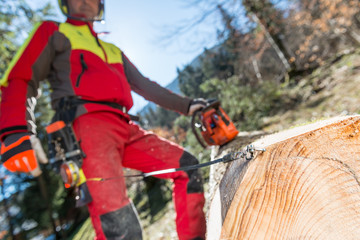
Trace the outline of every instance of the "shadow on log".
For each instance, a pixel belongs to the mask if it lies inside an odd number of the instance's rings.
[[[215,193],[209,209],[207,239],[257,239],[261,240],[292,239],[359,239],[360,233],[360,186],[358,174],[360,173],[360,116],[351,116],[332,119],[296,128],[283,132],[265,137],[253,143],[256,146],[266,148],[266,152],[259,154],[252,161],[239,160],[232,162],[228,167]]]

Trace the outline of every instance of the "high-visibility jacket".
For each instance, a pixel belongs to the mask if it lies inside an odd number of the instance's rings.
[[[131,95],[131,89],[145,98],[158,104],[163,107],[185,114],[187,113],[191,99],[177,95],[144,77],[129,60],[119,48],[112,44],[100,40],[90,24],[80,21],[68,19],[65,23],[46,21],[37,24],[24,44],[18,51],[0,82],[2,92],[0,110],[0,138],[16,132],[36,132],[33,112],[40,81],[47,79],[50,84],[52,105],[54,109],[58,101],[63,97],[76,96],[86,100],[116,103],[125,107],[128,111],[134,104]],[[103,104],[87,103],[77,108],[76,117],[88,112],[101,111],[109,111],[125,114],[120,110]]]

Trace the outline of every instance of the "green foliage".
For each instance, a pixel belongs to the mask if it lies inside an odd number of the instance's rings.
[[[16,203],[21,209],[20,218],[14,218],[13,225],[20,226],[26,220],[36,221],[37,227],[26,232],[27,239],[34,236],[42,229],[51,229],[53,221],[52,217],[56,215],[64,217],[69,208],[66,204],[66,195],[59,176],[48,170],[43,165],[43,170],[44,174],[39,178],[30,178],[22,174],[17,176],[13,176],[14,181],[20,183],[13,185],[17,188],[14,194],[21,196]],[[0,10],[0,77],[3,75],[12,58],[32,28],[34,23],[53,15],[53,9],[49,2],[42,9],[32,9],[24,0],[10,1],[0,0],[1,5]],[[50,109],[49,102],[49,88],[48,84],[44,84],[40,87],[42,92],[35,110],[35,115],[37,119],[38,135],[46,149],[47,143],[46,134],[44,128],[48,124],[53,113]],[[46,178],[46,186],[40,184],[41,178]]]
[[[178,71],[179,84],[181,92],[190,97],[195,98],[203,95],[203,94],[200,89],[196,87],[203,83],[206,79],[204,74],[201,68],[190,65],[186,65],[183,71]]]
[[[206,50],[202,59],[202,70],[206,79],[209,79],[215,77],[221,79],[226,79],[230,77],[234,74],[234,66],[236,58],[235,55],[230,52],[227,47],[216,47],[212,50]]]
[[[2,76],[9,64],[11,60],[15,53],[27,34],[30,30],[35,22],[39,21],[45,17],[54,15],[53,11],[53,7],[49,3],[42,8],[34,10],[30,8],[28,4],[24,0],[12,1],[0,0],[1,7],[0,8],[0,73],[0,77]]]
[[[174,126],[176,127],[175,130],[179,130],[176,128],[180,128],[184,130],[185,131],[187,131],[189,129],[190,123],[190,118],[186,116],[182,116],[184,115],[180,116],[174,121]]]
[[[44,174],[33,182],[33,184],[27,188],[24,192],[24,201],[21,205],[23,215],[25,219],[33,219],[39,224],[38,229],[46,229],[51,221],[49,211],[49,199],[55,199],[55,201],[52,201],[52,206],[56,213],[60,209],[65,200],[64,199],[66,196],[61,180],[51,172]],[[42,187],[40,181],[46,181],[46,193],[47,195],[45,199],[44,198],[41,187]]]
[[[48,143],[46,142],[48,141],[46,132],[45,127],[49,124],[54,113],[50,106],[50,87],[48,82],[43,82],[40,87],[39,92],[40,90],[40,95],[38,99],[37,98],[37,103],[35,109],[35,114],[37,126],[37,135],[38,137],[41,141],[45,151],[47,152]]]
[[[221,90],[217,96],[217,98],[221,100],[222,106],[229,116],[236,124],[239,129],[246,130],[255,130],[260,128],[264,125],[262,119],[279,111],[283,108],[283,103],[286,99],[286,92],[284,88],[275,83],[270,81],[266,81],[258,85],[241,85],[243,81],[235,76],[223,81],[216,79],[211,79],[200,86],[205,92],[209,89],[217,89]]]
[[[151,108],[150,107],[149,111],[144,114],[140,114],[140,123],[143,127],[147,129],[151,128],[160,127],[158,126],[166,127],[170,129],[173,125],[174,120],[179,116],[179,113],[173,112],[175,111],[170,111],[166,109],[160,107],[156,107],[155,111]]]
[[[235,58],[233,54],[226,49],[228,48],[219,46],[209,50],[205,49],[204,53],[199,57],[198,62],[199,64],[188,65],[181,71],[178,70],[179,85],[181,92],[187,96],[194,98],[202,97],[205,98],[211,98],[219,92],[215,89],[213,91],[209,91],[209,89],[206,91],[199,87],[209,79],[215,77],[221,79],[225,79],[232,76],[234,74],[234,70]]]

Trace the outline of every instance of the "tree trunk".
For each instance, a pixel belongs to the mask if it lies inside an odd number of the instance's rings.
[[[360,166],[360,116],[352,116],[333,119],[297,128],[284,132],[266,137],[253,143],[256,147],[266,147],[266,152],[259,154],[252,161],[238,160],[230,163],[212,201],[209,212],[208,231],[208,239],[298,239],[358,239],[360,235],[360,184],[359,180]]]
[[[264,25],[254,12],[254,14],[249,13],[254,20],[261,28],[264,31],[266,38],[276,53],[287,71],[290,71],[291,69],[290,63],[289,63],[288,59],[292,58],[291,57],[290,55],[286,53],[285,48],[285,47],[280,45],[279,43],[281,42],[280,40],[276,41],[274,40],[274,36],[272,36]],[[287,55],[289,56],[285,56],[285,54]]]

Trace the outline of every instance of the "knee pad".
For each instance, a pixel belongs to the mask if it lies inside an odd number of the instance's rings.
[[[131,203],[115,211],[104,214],[100,216],[101,223],[104,234],[108,240],[114,239],[139,240],[143,239],[142,238],[142,230],[137,213],[132,203]]]
[[[189,178],[189,181],[187,185],[187,193],[202,193],[203,191],[203,184],[202,177],[198,168],[194,170],[190,170],[186,172]],[[180,159],[180,167],[183,167],[198,164],[199,162],[193,155],[185,151],[184,152]]]

